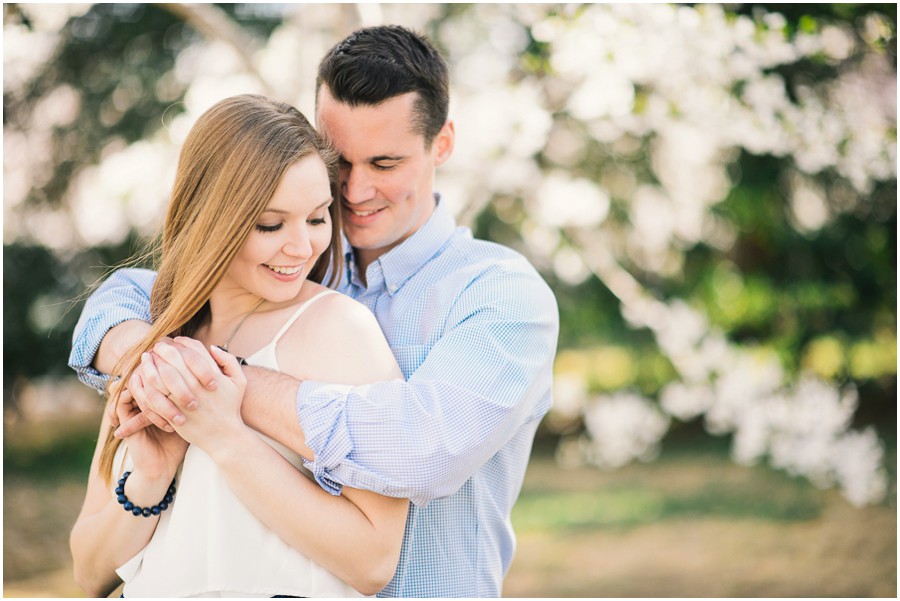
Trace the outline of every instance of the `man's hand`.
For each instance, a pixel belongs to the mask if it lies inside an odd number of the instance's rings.
[[[174,431],[170,424],[183,425],[186,419],[182,410],[190,411],[197,406],[191,388],[199,386],[211,391],[216,389],[216,379],[221,372],[205,347],[198,341],[183,336],[172,340],[167,338],[157,343],[152,351],[143,355],[139,366],[128,383],[128,387],[142,412],[125,422],[115,431],[116,438],[124,438],[150,425],[155,425],[168,432]],[[180,372],[173,365],[184,367]]]

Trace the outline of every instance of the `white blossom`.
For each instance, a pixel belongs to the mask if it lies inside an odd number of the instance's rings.
[[[660,441],[669,428],[669,418],[659,411],[654,404],[637,394],[625,392],[593,399],[585,409],[585,426],[590,435],[590,443],[587,448],[589,461],[601,467],[620,467],[635,459],[647,461],[652,460],[658,454]]]
[[[597,226],[606,218],[610,203],[608,195],[597,183],[585,178],[571,179],[561,172],[547,173],[536,193],[536,213],[540,221],[549,225],[559,227],[571,225],[588,226]]]

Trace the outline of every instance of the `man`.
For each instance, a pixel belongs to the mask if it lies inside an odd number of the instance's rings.
[[[448,114],[448,72],[444,60],[426,38],[399,26],[385,26],[359,30],[335,46],[321,61],[317,83],[316,124],[341,153],[340,194],[345,236],[351,247],[338,289],[368,306],[376,316],[407,379],[361,387],[295,380],[274,372],[244,367],[249,382],[243,412],[248,424],[302,453],[319,484],[336,495],[344,485],[412,499],[398,570],[380,596],[423,597],[498,597],[516,545],[509,514],[520,490],[537,425],[550,406],[552,366],[558,332],[558,311],[551,290],[522,256],[502,246],[473,239],[468,228],[457,227],[445,203],[433,191],[434,170],[452,154],[455,131]],[[101,388],[117,359],[146,328],[152,272],[121,269],[89,299],[77,327],[70,364],[86,382]],[[190,395],[133,384],[150,421],[158,424],[190,418]],[[120,427],[120,437],[139,427],[130,423]]]

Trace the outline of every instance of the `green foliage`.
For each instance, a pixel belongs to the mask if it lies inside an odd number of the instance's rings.
[[[10,388],[18,378],[28,378],[49,373],[61,373],[65,368],[69,344],[65,337],[70,334],[78,315],[77,311],[68,311],[67,295],[69,300],[82,293],[83,287],[69,276],[65,266],[46,248],[14,244],[4,246],[3,256],[4,302],[4,362],[5,386]]]
[[[4,120],[26,124],[40,101],[59,87],[69,87],[77,91],[80,103],[79,113],[73,122],[56,128],[52,154],[53,169],[45,184],[34,186],[27,202],[58,206],[72,179],[82,167],[97,163],[107,145],[113,142],[129,144],[147,137],[164,125],[161,115],[168,121],[183,109],[182,101],[187,85],[174,76],[173,69],[180,52],[199,39],[199,33],[162,5],[142,3],[108,3],[94,5],[83,15],[71,19],[62,27],[60,43],[56,54],[31,81],[21,96],[4,93]],[[239,20],[245,33],[267,37],[280,22],[281,15],[245,4],[224,4],[219,7]],[[28,26],[27,16],[11,5],[8,18],[19,18]]]
[[[95,4],[85,15],[68,20],[61,33],[62,39],[56,55],[30,83],[22,96],[4,95],[5,119],[23,124],[27,123],[39,101],[63,85],[78,91],[80,102],[79,114],[73,122],[56,128],[52,153],[53,171],[46,184],[34,187],[28,199],[29,203],[46,203],[54,207],[60,203],[71,180],[81,167],[97,163],[105,146],[113,140],[129,143],[142,139],[163,125],[159,118],[169,106],[176,112],[186,86],[164,75],[171,70],[178,55],[197,35],[171,13],[151,4],[114,4]]]
[[[876,12],[896,22],[897,10],[896,4],[884,3],[783,3],[752,3],[731,5],[736,14],[745,14],[752,15],[761,10],[780,13],[786,17],[789,30],[816,31],[819,21],[843,21],[852,23],[858,18],[871,12]]]
[[[61,478],[82,478],[88,473],[97,439],[96,430],[71,431],[42,441],[38,444],[5,444],[3,464],[4,476],[26,478],[32,481],[55,481]]]
[[[23,90],[4,90],[4,124],[13,123],[26,130],[41,100],[63,87],[77,91],[79,113],[71,123],[54,127],[46,176],[32,186],[24,203],[33,206],[45,205],[60,207],[74,178],[83,167],[99,163],[106,146],[132,143],[147,137],[164,125],[160,115],[167,114],[167,120],[182,110],[181,101],[187,86],[172,74],[177,56],[200,35],[171,12],[155,4],[94,4],[85,14],[69,20],[60,30],[60,41],[53,57],[45,63]],[[141,247],[135,231],[122,244],[85,249],[66,256],[24,241],[4,245],[4,408],[16,410],[14,388],[24,379],[72,372],[66,366],[72,332],[88,288],[104,276],[108,267],[121,263]],[[268,36],[281,19],[244,5],[226,5],[222,8],[241,20],[243,26],[256,35]],[[27,13],[13,4],[5,6],[5,20],[16,20],[31,28]]]
[[[3,245],[3,271],[4,409],[17,411],[15,388],[26,380],[46,375],[72,374],[67,365],[73,330],[85,299],[92,286],[100,281],[110,267],[121,263],[134,253],[139,243],[134,236],[119,245],[92,248],[63,259],[44,247],[18,243]]]

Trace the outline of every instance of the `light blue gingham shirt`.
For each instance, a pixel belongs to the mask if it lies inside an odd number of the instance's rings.
[[[439,200],[431,219],[409,238],[368,266],[364,286],[350,252],[338,290],[365,304],[376,315],[406,379],[355,387],[310,381],[300,384],[296,408],[307,442],[317,458],[307,464],[321,486],[335,494],[345,485],[412,500],[397,573],[379,597],[497,597],[516,548],[509,513],[520,491],[536,428],[551,404],[551,378],[558,333],[558,312],[555,298],[546,283],[520,254],[502,246],[473,238],[469,229],[457,226],[449,210]],[[76,328],[70,363],[84,382],[100,390],[107,379],[89,366],[106,330],[128,319],[149,320],[149,295],[155,273],[142,270],[118,270],[89,299]]]

